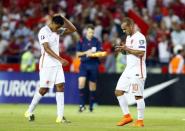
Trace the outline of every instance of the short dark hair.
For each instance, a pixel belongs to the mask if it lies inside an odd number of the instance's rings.
[[[62,17],[59,15],[54,16],[52,18],[52,22],[54,22],[56,24],[64,25],[64,21]]]
[[[93,24],[89,24],[85,27],[88,29],[89,28],[94,30],[94,28]]]
[[[123,19],[122,23],[126,23],[129,27],[130,26],[134,25],[134,21],[130,18],[127,17]]]

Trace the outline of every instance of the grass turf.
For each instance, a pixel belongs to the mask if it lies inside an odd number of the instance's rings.
[[[35,122],[28,122],[26,118],[24,118],[24,113],[28,106],[29,105],[17,104],[0,104],[0,131],[122,131],[120,130],[127,131],[185,131],[185,108],[178,108],[156,107],[147,107],[145,113],[145,128],[140,128],[132,127],[131,124],[121,127],[114,126],[120,119],[122,117],[120,108],[117,106],[99,106],[95,107],[95,111],[92,113],[87,110],[82,113],[78,113],[78,105],[65,105],[65,116],[73,122],[70,124],[55,124],[56,114],[56,105],[38,105],[38,106],[35,112],[36,120]],[[136,107],[130,107],[131,114],[135,120],[136,116]]]

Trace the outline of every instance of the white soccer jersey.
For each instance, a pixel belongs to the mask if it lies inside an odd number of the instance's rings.
[[[133,78],[133,77],[146,78],[146,66],[145,62],[146,58],[146,42],[145,36],[138,31],[136,33],[131,36],[127,36],[126,41],[126,46],[131,49],[136,50],[138,50],[145,51],[145,53],[143,57],[138,57],[132,54],[127,53],[126,58],[126,67],[123,74],[124,74],[124,76],[128,77]]]
[[[56,32],[52,32],[50,28],[46,25],[47,26],[42,27],[39,32],[38,35],[39,41],[41,48],[41,57],[39,63],[39,68],[48,67],[58,66],[62,64],[56,59],[51,56],[45,52],[43,45],[43,43],[48,42],[48,44],[52,51],[53,50],[58,56],[59,54],[59,36]]]

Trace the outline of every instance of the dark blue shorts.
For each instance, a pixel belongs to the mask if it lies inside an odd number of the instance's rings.
[[[96,65],[92,66],[94,65],[90,65],[90,66],[85,64],[81,64],[80,67],[79,77],[82,76],[86,77],[86,79],[90,81],[95,82],[97,81],[98,71],[98,66]]]

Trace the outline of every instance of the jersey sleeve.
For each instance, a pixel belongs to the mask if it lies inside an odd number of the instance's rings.
[[[43,30],[41,30],[38,35],[39,42],[41,45],[46,42],[49,42],[48,34]]]
[[[146,51],[146,39],[143,37],[141,37],[137,39],[136,42],[136,50],[145,51]]]

